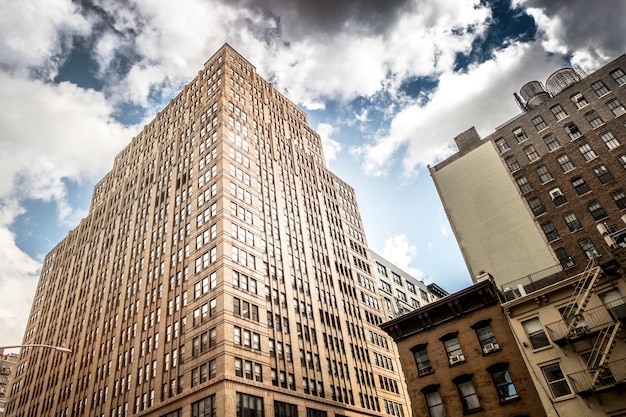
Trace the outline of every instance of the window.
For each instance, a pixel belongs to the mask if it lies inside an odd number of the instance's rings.
[[[563,218],[568,227],[571,232],[581,229],[582,227],[581,223],[578,220],[574,212],[568,212],[563,215]]]
[[[588,202],[587,207],[593,217],[596,221],[599,220],[603,219],[607,217],[607,215],[605,211],[600,204],[596,201],[593,201],[589,203]]]
[[[586,193],[590,191],[590,189],[582,177],[578,176],[571,178],[571,183],[573,187],[579,195],[585,194]]]
[[[551,111],[555,117],[557,121],[559,121],[568,116],[566,112],[559,103],[556,105],[550,108]]]
[[[612,181],[614,179],[612,175],[608,169],[605,165],[601,165],[594,168],[594,172],[601,183],[605,184]]]
[[[608,131],[601,135],[601,138],[609,150],[611,150],[619,146],[621,144],[611,131]]]
[[[416,290],[414,284],[407,281],[406,284],[407,284],[407,288],[411,293],[416,294]]]
[[[525,176],[524,176],[517,178],[516,181],[523,195],[533,190],[532,186],[530,184]]]
[[[617,158],[619,163],[621,164],[624,169],[626,169],[626,154],[622,155],[621,155]]]
[[[393,280],[396,284],[403,285],[403,283],[401,277],[399,275],[392,271],[392,274]]]
[[[599,80],[591,84],[591,86],[596,93],[599,97],[608,94],[610,91],[602,81]]]
[[[514,172],[520,169],[520,166],[515,156],[511,155],[506,158],[505,157],[505,161],[510,171],[510,172]]]
[[[617,205],[621,210],[626,209],[626,194],[622,189],[614,191],[610,194],[613,199]]]
[[[264,417],[263,402],[263,398],[242,393],[236,392],[236,417]]]
[[[481,347],[484,354],[487,354],[494,351],[499,350],[499,345],[498,345],[494,334],[489,322],[489,319],[478,322],[472,326],[476,332]]]
[[[592,111],[585,113],[585,117],[591,126],[594,129],[599,127],[604,124],[603,120],[601,118],[594,109]]]
[[[521,128],[516,128],[513,132],[514,135],[518,143],[520,143],[528,139],[528,137],[522,128],[520,127]]]
[[[535,216],[538,216],[544,213],[545,213],[545,209],[539,198],[535,197],[528,200],[528,203],[531,210]]]
[[[215,395],[212,395],[199,401],[192,403],[192,417],[216,417],[216,404]]]
[[[584,97],[582,93],[579,92],[570,97],[572,101],[577,107],[579,109],[583,108],[589,104],[585,97]]]
[[[529,320],[522,322],[523,327],[534,350],[536,349],[551,345],[546,335],[540,322],[539,318],[534,318]]]
[[[503,153],[510,149],[509,145],[508,144],[504,138],[500,138],[495,141],[496,146],[499,151],[499,153]]]
[[[548,365],[541,368],[545,378],[547,382],[551,392],[554,398],[557,398],[571,394],[571,390],[566,380],[565,376],[561,370],[560,366],[557,362],[556,364]]]
[[[456,384],[464,411],[468,411],[475,410],[480,408],[480,403],[475,389],[471,380],[472,376],[471,374],[467,375],[463,375],[458,377],[453,380]]]
[[[298,417],[297,405],[278,401],[274,400],[274,417]]]
[[[585,238],[578,241],[579,245],[587,257],[587,258],[591,260],[599,257],[600,256],[597,250],[589,238]]]
[[[542,165],[538,167],[536,171],[543,184],[544,184],[552,180],[553,178],[548,169],[545,165]]]
[[[624,107],[619,101],[617,98],[611,100],[606,103],[607,107],[611,110],[615,117],[622,116],[625,112],[626,114],[626,110]]]
[[[306,410],[306,417],[327,417],[327,413],[326,411],[310,408],[307,407]]]
[[[549,243],[550,242],[559,239],[559,235],[557,231],[552,222],[549,221],[541,225],[543,231]]]
[[[399,300],[406,302],[407,300],[405,293],[401,291],[397,290],[397,295]]]
[[[450,365],[453,365],[465,361],[460,344],[458,340],[456,331],[445,335],[440,338],[443,343],[448,356]]]
[[[610,73],[610,74],[615,81],[619,86],[626,84],[626,75],[622,69],[618,68]]]
[[[429,374],[433,372],[433,371],[426,348],[426,344],[421,344],[423,345],[418,345],[412,349],[416,363],[418,371],[418,375],[421,376]]]
[[[571,268],[575,266],[575,264],[572,259],[568,252],[565,248],[557,248],[555,251],[557,258],[564,269],[566,269]]]
[[[519,397],[518,395],[509,372],[508,371],[508,363],[498,363],[486,369],[491,375],[499,398],[502,403]]]
[[[574,140],[582,136],[582,134],[576,124],[572,123],[567,123],[564,127],[565,132],[568,134],[571,140]]]
[[[532,121],[537,130],[538,132],[547,128],[547,125],[543,119],[542,116],[537,116],[533,118]]]
[[[575,167],[566,154],[565,154],[558,157],[557,156],[557,160],[561,167],[564,172],[567,172],[575,168]]]
[[[529,145],[525,147],[524,146],[524,151],[530,163],[531,162],[532,162],[538,159],[539,159],[540,155],[539,154],[534,146],[535,145]]]
[[[439,391],[439,385],[430,385],[423,388],[422,391],[424,394],[429,411],[430,417],[446,417],[445,411]]]
[[[386,267],[379,263],[376,263],[378,272],[382,275],[386,277],[388,276]]]
[[[586,161],[589,161],[594,159],[598,156],[597,155],[594,150],[593,150],[589,144],[585,143],[579,147],[579,150],[582,155]]]
[[[559,142],[554,134],[550,133],[543,138],[549,150],[552,151],[557,149],[561,146]]]

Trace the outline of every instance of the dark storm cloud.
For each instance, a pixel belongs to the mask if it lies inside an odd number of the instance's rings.
[[[297,1],[289,0],[236,0],[239,6],[257,10],[266,15],[275,17],[287,24],[284,20],[289,19],[289,25],[292,31],[300,34],[321,31],[331,33],[340,32],[348,22],[365,30],[379,32],[384,31],[397,17],[411,0],[301,0]],[[232,4],[230,0],[220,0],[225,3]]]

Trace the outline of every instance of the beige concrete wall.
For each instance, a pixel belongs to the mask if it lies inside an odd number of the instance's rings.
[[[475,277],[483,270],[492,274],[498,286],[558,264],[541,233],[533,221],[524,202],[519,195],[515,184],[510,177],[491,142],[485,143],[445,166],[431,173],[471,275]]]

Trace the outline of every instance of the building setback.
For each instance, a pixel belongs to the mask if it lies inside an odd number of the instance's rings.
[[[319,135],[308,126],[306,115],[256,73],[255,68],[226,44],[209,60],[198,74],[116,157],[112,170],[95,186],[89,215],[45,257],[23,343],[65,344],[74,353],[66,355],[23,348],[7,408],[9,416],[235,416],[410,416],[408,402],[391,339],[375,326],[385,319],[378,290],[364,284],[360,277],[375,278],[354,190],[325,167]]]
[[[601,257],[603,263],[612,257],[611,247],[624,241],[626,200],[626,108],[626,55],[622,56],[587,76],[567,68],[556,71],[547,79],[545,86],[535,80],[524,85],[516,98],[523,112],[482,140],[473,128],[455,138],[459,152],[430,169],[433,178],[472,277],[476,277],[487,270],[504,290],[505,283],[524,276],[534,281],[566,269],[570,275],[583,271],[589,259]]]
[[[480,416],[528,416],[537,417],[546,415],[507,318],[501,307],[497,289],[491,280],[487,279],[459,292],[385,323],[381,326],[396,342],[411,401],[414,416],[451,417],[473,414]]]

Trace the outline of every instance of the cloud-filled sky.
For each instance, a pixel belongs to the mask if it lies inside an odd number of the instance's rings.
[[[202,68],[204,62],[226,41],[257,67],[257,72],[308,112],[310,125],[322,135],[329,168],[355,187],[370,247],[416,277],[435,282],[449,291],[457,291],[471,282],[426,167],[454,153],[453,138],[473,125],[484,137],[519,112],[511,94],[530,80],[544,81],[554,70],[574,64],[590,72],[626,51],[626,34],[623,29],[626,3],[618,0],[590,3],[585,0],[298,0],[126,0],[0,0],[0,269],[0,345],[20,343],[43,257],[87,214],[93,185],[112,167],[114,157],[144,125]]]

